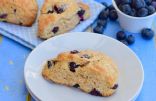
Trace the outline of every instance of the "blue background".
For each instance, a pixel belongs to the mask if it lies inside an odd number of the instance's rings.
[[[27,97],[28,93],[26,87],[25,87],[23,71],[24,69],[24,64],[27,57],[31,51],[31,50],[9,39],[5,37],[1,36],[0,39],[0,101],[25,101]],[[136,37],[136,41],[134,45],[130,46],[129,46],[138,56],[142,62],[143,66],[144,66],[145,78],[144,84],[141,92],[138,98],[137,97],[137,101],[156,101],[155,97],[156,95],[155,91],[156,89],[156,48],[154,43],[154,39],[149,41],[142,39],[140,34],[139,33],[137,34],[132,34]],[[115,37],[116,32],[120,30],[120,26],[119,26],[118,22],[112,22],[110,20],[104,32],[105,34],[111,37]],[[109,3],[110,4],[111,3],[110,0],[95,0],[101,2],[101,1],[105,1]],[[156,26],[155,28],[153,23],[153,27],[155,30]],[[127,34],[131,34],[133,33],[128,33],[127,31]],[[119,52],[119,54],[123,54],[121,53]]]

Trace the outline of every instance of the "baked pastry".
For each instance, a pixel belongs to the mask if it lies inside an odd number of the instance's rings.
[[[118,76],[118,70],[116,65],[112,60],[112,59],[102,53],[89,50],[79,51],[74,50],[74,51],[69,52],[65,52],[60,54],[55,58],[51,60],[47,61],[42,72],[42,76],[46,79],[54,82],[55,83],[71,86],[78,88],[92,95],[99,96],[109,96],[113,94],[116,90],[118,86],[117,82]]]
[[[10,23],[26,26],[31,26],[34,22],[36,18],[38,10],[38,8],[36,0],[1,0],[0,3],[0,21],[8,22]]]
[[[47,39],[53,36],[59,35],[71,30],[72,29],[78,24],[82,21],[87,20],[85,19],[89,18],[90,14],[89,6],[81,2],[76,2],[76,0],[45,0],[45,2],[42,7],[41,12],[38,23],[38,36],[43,39]]]

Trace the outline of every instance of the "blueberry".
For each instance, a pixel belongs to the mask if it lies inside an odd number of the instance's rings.
[[[128,15],[135,16],[136,16],[136,10],[134,9],[132,9],[130,14]]]
[[[4,19],[4,17],[5,19],[8,15],[4,13],[5,14],[0,14],[0,18]]]
[[[148,28],[144,28],[141,32],[142,37],[145,39],[149,40],[153,38],[154,36],[154,31]]]
[[[50,68],[54,65],[55,65],[57,61],[55,60],[51,60],[53,61],[48,61],[47,64],[48,68]]]
[[[79,84],[76,84],[72,86],[75,88],[79,88],[80,87]]]
[[[154,1],[150,4],[156,9],[156,1]]]
[[[131,2],[131,0],[119,0],[120,2],[120,4],[130,4]]]
[[[22,26],[24,24],[22,22],[18,22],[20,23],[18,24]]]
[[[111,11],[112,10],[115,10],[114,6],[112,5],[111,5],[107,8]]]
[[[137,12],[137,16],[140,17],[144,17],[148,15],[148,10],[145,8],[140,8]]]
[[[119,8],[123,13],[130,15],[132,10],[129,4],[123,4],[125,5],[120,5]]]
[[[1,21],[4,22],[8,22],[5,20]]]
[[[52,61],[48,61],[47,64],[48,68],[52,67],[53,65]]]
[[[102,26],[97,25],[93,30],[93,32],[97,33],[102,34],[104,30],[104,27]]]
[[[50,10],[46,13],[49,14],[55,12],[52,10]]]
[[[121,4],[120,0],[115,0],[115,2],[118,6],[119,5]]]
[[[16,11],[18,10],[14,9],[14,13],[16,13]]]
[[[132,0],[132,7],[138,9],[142,8],[146,6],[146,4],[144,0]]]
[[[97,20],[97,25],[100,26],[106,27],[107,23],[107,20],[99,20],[101,19]]]
[[[147,5],[150,5],[152,1],[153,0],[144,0]]]
[[[105,2],[102,2],[102,6],[103,4],[107,9],[108,5],[106,2]]]
[[[81,9],[81,10],[76,13],[80,16],[83,16],[85,14],[85,10]]]
[[[111,88],[113,89],[117,89],[118,88],[118,84],[116,84]]]
[[[90,56],[86,54],[85,53],[82,57],[81,55],[81,58],[85,58],[90,59]]]
[[[129,35],[127,38],[127,41],[129,45],[133,44],[135,41],[135,37],[133,35]]]
[[[56,13],[60,14],[65,11],[64,10],[64,9],[60,7],[57,7],[55,4],[54,9],[56,12]]]
[[[59,31],[59,27],[54,27],[52,30],[53,33],[57,33]]]
[[[116,36],[117,40],[125,40],[126,38],[126,36],[125,32],[121,31],[120,31],[118,32],[117,32]]]
[[[98,96],[102,96],[102,94],[94,88],[90,93],[91,95]]]
[[[155,13],[156,9],[155,11],[155,8],[151,5],[147,7],[148,11],[149,16],[150,15],[154,13]]]
[[[105,9],[99,14],[98,19],[102,19],[103,20],[107,19],[109,14],[109,10],[107,9]]]
[[[80,20],[80,21],[84,21],[84,17],[83,16],[79,16]]]
[[[75,50],[74,50],[69,53],[74,54],[76,54],[80,52],[76,50]]]
[[[119,41],[128,46],[128,44],[127,40],[121,40]]]
[[[70,71],[75,72],[75,69],[78,68],[79,64],[78,66],[75,62],[70,62],[69,65]]]
[[[110,20],[113,20],[114,21],[118,19],[117,11],[116,10],[112,10],[109,12],[109,16]]]

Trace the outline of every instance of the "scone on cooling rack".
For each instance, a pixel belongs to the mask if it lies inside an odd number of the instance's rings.
[[[113,94],[116,90],[118,86],[117,82],[118,76],[118,71],[117,66],[110,57],[102,53],[90,50],[78,51],[75,50],[70,52],[65,52],[60,54],[55,58],[51,60],[47,61],[42,72],[42,76],[47,80],[53,81],[55,83],[78,88],[87,93],[97,96],[109,96]]]
[[[36,0],[0,0],[0,21],[7,22],[19,25],[26,26],[31,26],[34,22],[36,18],[38,10],[38,8]]]
[[[38,36],[43,39],[47,39],[54,36],[61,34],[62,34],[69,31],[77,26],[78,24],[87,19],[90,17],[90,11],[89,6],[81,2],[76,2],[76,0],[45,0],[45,1],[41,10],[41,12],[38,23]]]

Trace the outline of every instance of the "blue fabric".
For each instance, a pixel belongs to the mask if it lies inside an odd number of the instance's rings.
[[[0,40],[0,101],[25,101],[28,93],[25,86],[23,75],[24,65],[26,58],[31,51],[31,50],[25,47],[24,47],[17,43],[5,37],[2,38],[2,43]],[[139,96],[136,101],[155,101],[156,92],[155,94],[156,86],[156,78],[155,80],[156,74],[156,48],[154,43],[154,39],[149,41],[142,39],[139,33],[133,35],[136,37],[136,41],[134,45],[130,46],[129,47],[137,54],[141,61],[143,65],[145,74],[145,78],[142,90]],[[115,37],[116,32],[120,30],[120,26],[119,26],[118,22],[113,22],[109,21],[108,25],[104,32],[106,36],[107,35],[113,37]],[[112,2],[109,0],[96,0],[99,1],[106,1],[110,3]],[[127,31],[127,34],[131,34],[133,33],[128,33]],[[119,54],[123,54],[121,53],[119,52]],[[127,89],[129,89],[128,86]],[[155,26],[154,29],[156,28]],[[122,60],[125,61],[127,60]]]

